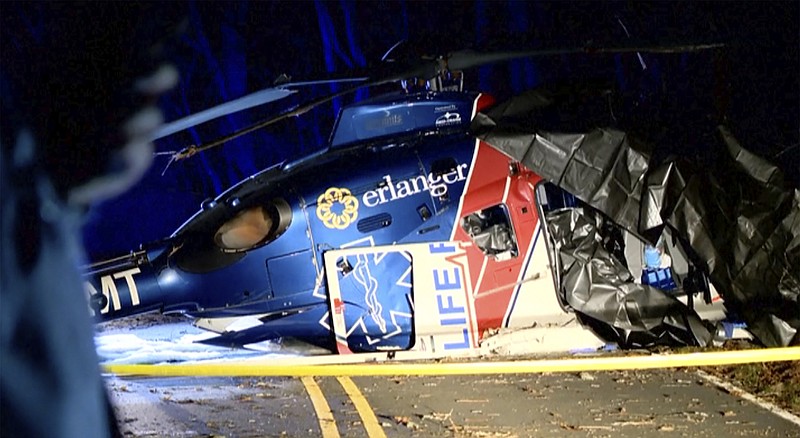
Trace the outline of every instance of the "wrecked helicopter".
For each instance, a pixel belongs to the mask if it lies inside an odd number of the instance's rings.
[[[187,315],[197,326],[217,334],[202,342],[226,346],[245,346],[267,340],[294,338],[338,353],[413,352],[432,357],[474,351],[496,331],[528,327],[576,327],[594,337],[626,347],[661,345],[708,345],[744,322],[761,342],[772,346],[797,342],[798,314],[783,302],[797,296],[797,257],[789,250],[800,234],[797,192],[784,188],[777,179],[758,180],[771,166],[740,147],[725,128],[719,128],[717,140],[777,208],[753,227],[767,230],[747,250],[748,258],[727,250],[730,235],[707,227],[717,212],[705,210],[707,193],[706,172],[694,172],[679,160],[654,160],[650,145],[615,127],[583,123],[581,128],[555,129],[538,123],[573,105],[607,104],[607,96],[594,90],[536,90],[498,104],[488,95],[464,90],[462,70],[523,57],[571,54],[640,53],[683,53],[719,49],[714,44],[658,48],[641,47],[492,53],[458,52],[445,56],[394,59],[368,74],[342,80],[353,86],[302,105],[220,139],[172,153],[172,164],[251,131],[263,128],[364,87],[399,83],[399,90],[351,104],[340,111],[327,147],[315,154],[264,169],[203,203],[201,209],[169,236],[117,257],[93,263],[84,269],[91,310],[100,322],[147,312]],[[282,80],[277,86],[164,125],[155,140],[221,116],[283,98],[309,83]],[[743,217],[733,216],[733,224],[714,224],[728,231]],[[763,284],[758,293],[748,291],[755,279]],[[753,299],[764,305],[758,313],[751,310]]]

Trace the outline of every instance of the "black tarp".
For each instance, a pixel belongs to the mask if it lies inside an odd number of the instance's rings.
[[[586,316],[582,321],[588,324],[604,338],[611,338],[627,349],[660,345],[709,345],[713,337],[713,329],[705,324],[695,311],[669,293],[652,286],[637,284],[624,262],[606,248],[607,236],[603,235],[608,228],[603,226],[603,222],[608,220],[591,208],[569,208],[547,212],[546,224],[549,237],[554,243],[559,268],[560,288],[569,306],[580,314]]]
[[[701,125],[670,127],[654,126],[661,136],[642,135],[641,129],[628,132],[606,125],[590,111],[586,118],[561,116],[584,102],[597,102],[602,93],[578,89],[574,94],[561,92],[533,91],[514,98],[476,116],[471,127],[474,135],[600,211],[618,225],[653,244],[666,226],[670,228],[692,263],[705,270],[725,302],[728,311],[742,317],[755,337],[767,346],[784,346],[800,342],[800,191],[788,185],[777,167],[743,148],[725,126]],[[690,156],[652,159],[669,155],[662,152],[670,139],[665,134],[670,129],[683,129],[685,135],[675,136],[675,142],[690,138],[714,157],[713,164],[695,162]],[[602,321],[613,325],[615,319],[608,317],[623,310],[618,302],[604,300],[606,308]],[[637,306],[658,306],[653,296],[642,294]]]

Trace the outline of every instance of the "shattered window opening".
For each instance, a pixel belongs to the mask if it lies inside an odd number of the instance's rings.
[[[461,225],[476,245],[486,256],[490,256],[497,260],[507,260],[518,256],[518,251],[515,234],[509,216],[507,208],[504,204],[500,204],[469,214],[461,219]]]

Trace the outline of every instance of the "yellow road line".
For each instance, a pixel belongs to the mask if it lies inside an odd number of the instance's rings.
[[[300,379],[305,387],[314,407],[322,433],[322,438],[339,438],[340,436],[331,410],[322,392],[313,377],[305,376]]]
[[[369,438],[387,438],[371,407],[354,382],[349,377],[343,376],[337,379],[347,394],[353,402],[365,428]]]
[[[585,358],[481,362],[427,363],[397,363],[305,365],[301,363],[272,365],[267,362],[232,362],[205,364],[131,365],[104,365],[105,372],[122,375],[181,376],[358,376],[429,375],[469,375],[488,374],[599,371],[668,368],[726,365],[774,361],[787,361],[800,360],[800,347],[787,347],[746,350],[638,356],[606,356]]]

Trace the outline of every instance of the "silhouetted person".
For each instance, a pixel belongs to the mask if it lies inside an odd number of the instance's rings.
[[[167,45],[181,18],[180,5],[132,4],[113,2],[3,2],[0,6],[0,110],[0,205],[0,250],[0,435],[7,437],[100,437],[118,434],[99,371],[86,297],[77,267],[84,261],[79,234],[81,216],[91,203],[119,194],[139,179],[151,162],[152,150],[149,135],[162,121],[154,100],[177,82],[177,70],[165,62]]]

